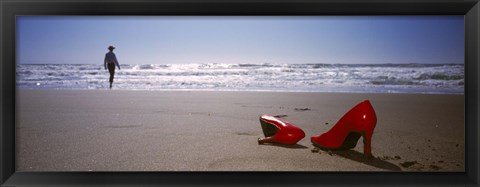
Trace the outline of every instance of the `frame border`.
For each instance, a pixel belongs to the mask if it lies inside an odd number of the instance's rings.
[[[88,185],[92,186],[121,185],[149,186],[153,185],[174,186],[197,185],[219,186],[302,185],[316,186],[389,185],[401,186],[418,185],[453,186],[479,186],[479,133],[478,108],[480,104],[478,89],[479,82],[480,26],[480,9],[479,0],[360,0],[356,1],[346,0],[228,0],[109,0],[103,1],[81,0],[0,0],[0,33],[1,37],[0,52],[0,85],[2,90],[0,94],[0,186],[19,186]],[[15,172],[15,50],[15,17],[20,15],[144,15],[254,15],[258,16],[269,15],[465,15],[465,21],[465,138],[465,172],[452,173],[446,172],[403,173],[387,172]]]

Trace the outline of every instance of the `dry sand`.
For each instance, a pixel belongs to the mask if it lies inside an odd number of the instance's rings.
[[[310,93],[248,92],[198,91],[138,91],[104,90],[36,90],[18,89],[16,96],[16,171],[459,171],[464,172],[464,95],[393,94]],[[310,137],[328,131],[349,109],[365,99],[369,99],[376,111],[378,120],[372,141],[374,159],[363,159],[363,143],[361,139],[354,149],[347,151],[327,151],[315,149],[310,142]],[[288,115],[282,119],[291,122],[305,131],[306,137],[293,146],[269,145],[258,145],[257,139],[263,135],[258,118],[261,114]]]

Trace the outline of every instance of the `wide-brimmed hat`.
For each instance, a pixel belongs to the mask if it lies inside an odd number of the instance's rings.
[[[111,49],[115,49],[115,47],[110,45],[108,48],[110,50]]]

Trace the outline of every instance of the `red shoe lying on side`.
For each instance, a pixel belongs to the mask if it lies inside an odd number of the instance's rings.
[[[260,121],[261,125],[265,138],[259,138],[258,141],[259,144],[268,143],[276,143],[292,145],[296,143],[305,137],[304,131],[298,127],[295,126],[290,123],[268,115],[260,115]]]

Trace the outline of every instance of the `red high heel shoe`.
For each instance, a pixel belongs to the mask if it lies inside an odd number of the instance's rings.
[[[304,131],[288,122],[278,119],[272,116],[264,115],[260,116],[261,125],[265,138],[259,138],[258,141],[259,144],[268,143],[276,143],[292,145],[296,143],[305,137]]]
[[[343,116],[329,131],[318,136],[312,136],[311,141],[314,145],[321,148],[332,149],[350,149],[355,147],[360,136],[363,136],[364,146],[364,155],[368,157],[372,157],[371,148],[371,141],[374,129],[376,125],[377,120],[375,112],[369,100],[365,100],[359,104],[354,107]]]

